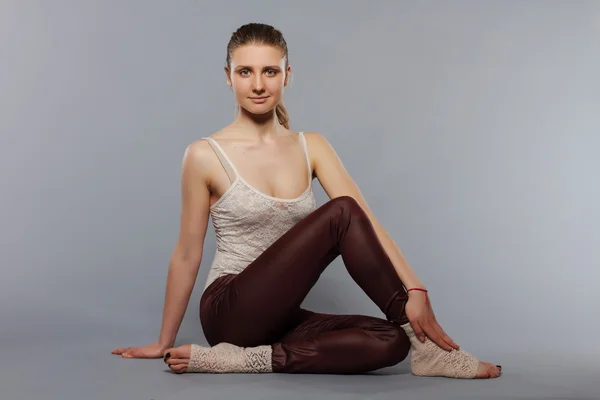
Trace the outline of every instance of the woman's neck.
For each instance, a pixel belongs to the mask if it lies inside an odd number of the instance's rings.
[[[287,134],[288,130],[280,124],[276,116],[275,110],[271,113],[267,113],[263,115],[257,115],[248,113],[246,110],[242,109],[231,125],[231,127],[238,129],[246,138],[253,138],[259,141],[268,141],[274,138]]]

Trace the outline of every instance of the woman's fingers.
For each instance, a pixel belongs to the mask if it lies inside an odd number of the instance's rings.
[[[445,341],[451,346],[455,349],[459,351],[460,347],[446,332],[441,326],[434,314],[433,319],[435,323],[440,330],[440,332],[444,338]]]
[[[437,331],[432,323],[427,321],[421,325],[423,330],[432,341],[440,347],[445,350],[450,351],[454,349],[443,340],[441,335]]]
[[[139,348],[137,347],[133,347],[135,348],[131,348],[127,349],[125,353],[124,352],[124,357],[133,358],[137,357],[139,356],[138,352]]]
[[[460,349],[460,346],[450,337],[445,333],[441,327],[440,328],[442,337],[446,343],[448,343],[453,349],[458,350]]]
[[[132,358],[134,357],[133,354],[136,350],[138,348],[133,347],[129,347],[122,350],[121,355],[124,358]]]
[[[118,348],[113,350],[112,353],[112,354],[116,354],[120,355],[124,353],[125,352],[131,348],[129,347],[127,348]]]
[[[458,346],[443,330],[437,321],[430,302],[429,297],[427,297],[427,317],[422,325],[423,328],[432,341],[444,350],[451,351],[458,348]]]
[[[457,350],[461,347],[451,338],[447,334],[439,324],[437,320],[434,315],[433,325],[434,324],[436,329],[439,333],[442,339],[443,340],[454,349]]]
[[[410,323],[412,328],[415,333],[417,338],[422,342],[426,341],[425,340],[425,334],[421,327],[419,322],[417,321],[411,321]]]

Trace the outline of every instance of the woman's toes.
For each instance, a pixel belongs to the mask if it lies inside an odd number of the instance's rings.
[[[182,373],[186,371],[191,353],[191,344],[187,344],[175,348],[171,348],[165,351],[164,355],[164,359],[167,364],[171,370],[177,373]]]
[[[187,372],[187,368],[188,364],[186,363],[180,363],[182,364],[170,365],[169,364],[169,368],[174,372],[179,374]]]
[[[498,377],[502,374],[502,370],[501,367],[497,366],[495,366],[496,371],[495,372],[495,376],[493,377]]]
[[[183,345],[169,350],[170,353],[172,358],[182,359],[186,359],[189,360],[191,353],[191,344],[185,344]]]
[[[478,368],[477,372],[475,377],[478,378],[482,379],[495,378],[499,376],[500,376],[501,370],[501,369],[494,365],[490,363],[486,362],[480,362]]]
[[[501,374],[501,368],[498,367],[498,366],[491,364],[490,365],[488,369],[490,377],[491,378],[496,378],[500,376]]]

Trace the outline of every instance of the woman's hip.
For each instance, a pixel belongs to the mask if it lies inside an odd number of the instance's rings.
[[[293,312],[284,318],[274,320],[267,309],[263,312],[253,309],[252,298],[241,298],[232,284],[238,274],[228,274],[218,278],[206,288],[201,298],[199,314],[202,328],[208,343],[212,346],[218,343],[225,342],[245,347],[250,347],[274,343],[284,335],[290,327],[294,326],[294,322],[299,316],[300,308],[297,313]]]

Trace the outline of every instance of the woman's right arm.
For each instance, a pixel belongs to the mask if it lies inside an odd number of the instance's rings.
[[[203,246],[208,224],[210,195],[206,173],[207,169],[204,165],[207,159],[202,156],[202,144],[197,142],[187,147],[183,158],[181,183],[182,187],[182,202],[180,218],[180,230],[179,237],[171,258],[168,273],[162,323],[159,339],[159,343],[167,348],[172,347],[187,307],[195,283],[202,258]]]
[[[183,157],[181,175],[181,196],[180,231],[176,245],[171,257],[167,277],[166,290],[161,329],[157,342],[146,346],[115,349],[112,353],[122,355],[126,357],[157,358],[162,357],[162,352],[168,348],[173,347],[177,333],[188,305],[202,259],[203,248],[209,216],[210,193],[208,187],[208,182],[206,148],[204,141],[199,141],[188,145]]]

